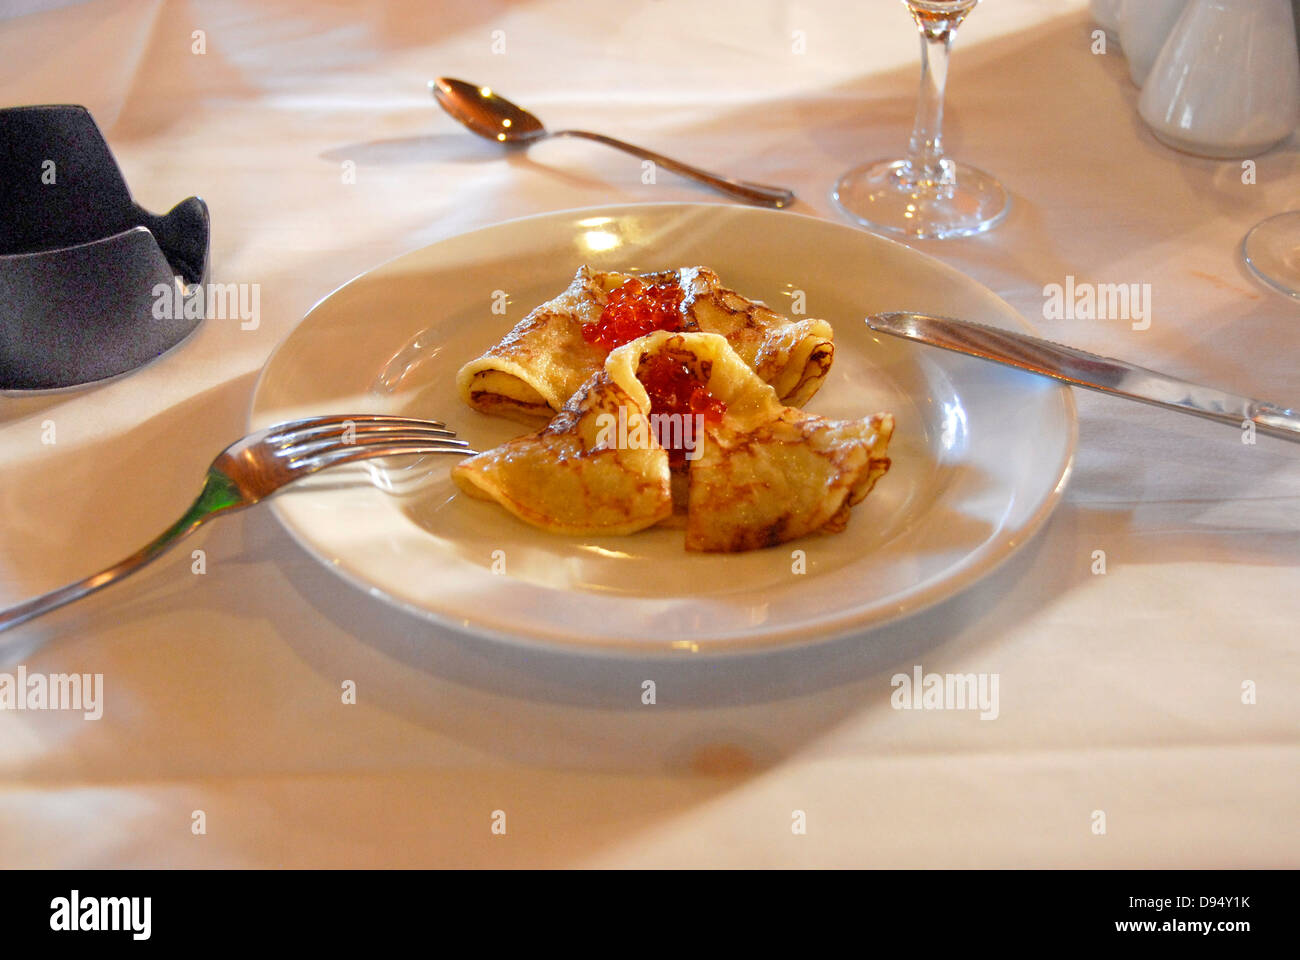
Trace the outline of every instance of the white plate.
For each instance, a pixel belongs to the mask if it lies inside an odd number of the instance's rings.
[[[716,269],[724,283],[789,315],[802,299],[807,314],[831,321],[837,346],[833,369],[808,410],[840,419],[892,410],[898,422],[890,451],[894,466],[854,514],[846,532],[738,555],[688,555],[681,530],[653,529],[630,537],[565,538],[532,529],[493,504],[459,496],[449,478],[450,457],[434,458],[394,471],[374,469],[341,483],[338,470],[276,497],[273,511],[306,549],[369,594],[470,633],[567,647],[646,654],[679,650],[714,653],[815,641],[866,629],[947,598],[992,570],[1041,526],[1060,497],[1072,462],[1076,433],[1074,406],[1068,389],[996,365],[875,335],[862,322],[868,313],[897,310],[944,314],[1020,330],[1030,329],[1008,304],[960,273],[903,245],[845,226],[785,212],[712,204],[642,204],[567,211],[515,220],[445,240],[368,271],[319,302],[271,357],[256,387],[250,426],[319,413],[390,412],[444,419],[480,451],[521,432],[517,425],[468,410],[455,395],[456,369],[494,343],[533,306],[561,292],[580,263],[631,272],[700,264]],[[506,297],[505,315],[492,310]]]

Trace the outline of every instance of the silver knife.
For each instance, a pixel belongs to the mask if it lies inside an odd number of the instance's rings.
[[[1241,396],[1171,377],[1133,364],[1022,334],[967,321],[902,312],[872,315],[865,319],[871,330],[989,360],[1071,384],[1217,421],[1241,430],[1252,421],[1257,432],[1300,443],[1300,414],[1276,404]]]

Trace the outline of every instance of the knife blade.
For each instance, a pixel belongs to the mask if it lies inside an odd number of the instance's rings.
[[[1277,404],[1242,396],[1169,376],[1137,365],[1023,334],[968,321],[906,312],[890,312],[866,317],[867,325],[874,331],[988,360],[1070,384],[1220,422],[1243,431],[1252,422],[1257,432],[1300,443],[1300,413]]]

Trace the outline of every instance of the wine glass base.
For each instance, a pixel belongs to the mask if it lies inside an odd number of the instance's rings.
[[[1254,226],[1243,241],[1243,259],[1253,274],[1271,288],[1300,301],[1300,211],[1276,215]]]
[[[870,229],[921,239],[944,238],[974,235],[990,230],[1004,219],[1010,207],[1009,195],[995,178],[973,167],[945,160],[946,174],[942,181],[920,183],[912,176],[910,164],[905,159],[864,164],[845,173],[832,188],[832,200],[848,216]]]

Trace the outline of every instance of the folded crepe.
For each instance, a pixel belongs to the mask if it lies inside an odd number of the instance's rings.
[[[617,535],[633,533],[670,517],[673,511],[668,453],[648,436],[646,418],[650,404],[641,390],[641,397],[632,397],[604,371],[596,372],[580,387],[546,428],[457,463],[451,475],[459,488],[476,499],[494,500],[523,521],[556,533],[580,535]],[[620,411],[629,433],[648,437],[644,446],[619,445],[619,433],[607,429],[605,415],[619,419]]]
[[[606,370],[637,404],[641,402],[636,374],[650,357],[665,353],[682,362],[725,409],[718,422],[703,422],[698,447],[687,460],[689,475],[685,548],[692,551],[739,552],[770,546],[817,532],[841,532],[848,523],[850,508],[863,500],[891,465],[886,453],[895,423],[887,412],[858,420],[836,421],[809,414],[781,402],[774,387],[763,382],[724,337],[713,334],[656,332],[610,352]]]
[[[549,418],[605,363],[606,351],[582,337],[584,325],[598,323],[610,293],[631,277],[627,274],[593,271],[584,264],[564,293],[532,310],[499,343],[460,369],[456,382],[463,401],[477,410],[530,423]],[[764,381],[772,384],[783,403],[804,405],[819,389],[834,359],[833,331],[827,321],[811,319],[793,321],[721,285],[716,273],[702,266],[639,276],[647,284],[675,283],[681,291],[680,331],[722,334],[741,359]]]
[[[886,450],[894,425],[889,413],[851,421],[830,421],[784,405],[771,385],[763,382],[722,335],[659,331],[609,352],[603,369],[587,381],[546,428],[460,462],[453,469],[454,482],[470,496],[496,501],[525,522],[556,533],[625,534],[671,520],[673,503],[669,456],[660,439],[690,440],[682,469],[689,483],[684,499],[687,550],[735,552],[775,545],[818,531],[842,532],[852,505],[862,501],[889,466]],[[657,359],[667,358],[704,391],[717,413],[687,426],[665,423],[641,379]]]

